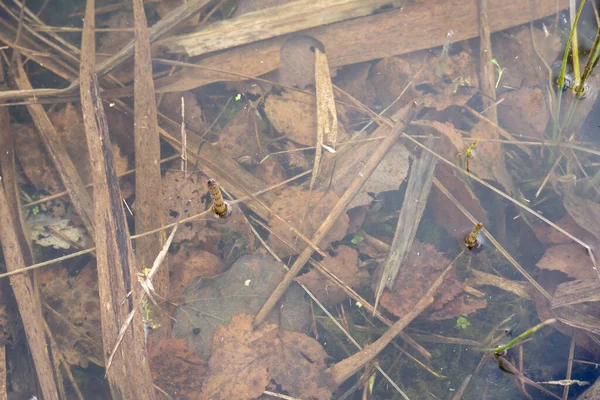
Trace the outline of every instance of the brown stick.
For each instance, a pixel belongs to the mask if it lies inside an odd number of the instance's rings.
[[[139,307],[142,294],[141,289],[137,282],[137,271],[134,264],[133,254],[124,211],[121,202],[119,189],[108,131],[108,126],[102,103],[95,73],[95,31],[94,0],[89,0],[86,5],[86,13],[82,40],[81,65],[80,75],[82,84],[80,88],[84,124],[91,162],[94,187],[94,216],[99,228],[96,232],[96,251],[101,310],[102,332],[106,366],[111,358],[113,366],[106,371],[112,396],[116,399],[146,399],[153,400],[155,396],[145,345],[144,327],[141,312],[133,313],[134,307]],[[130,327],[122,336],[121,344],[114,354],[110,354],[118,341],[120,329],[130,313],[135,314]]]
[[[327,370],[336,386],[340,385],[357,372],[365,365],[376,357],[402,330],[428,307],[434,300],[434,295],[443,282],[446,275],[450,272],[454,264],[454,260],[440,275],[411,311],[406,314],[396,322],[376,341],[365,347],[359,352],[334,365]]]
[[[386,138],[382,140],[379,146],[364,165],[361,171],[357,171],[357,175],[348,188],[335,205],[326,219],[312,237],[312,242],[318,246],[341,215],[345,212],[347,207],[366,182],[376,168],[402,133],[403,130],[417,114],[419,107],[413,103],[396,115],[402,116],[398,122],[394,125]],[[290,269],[258,313],[255,317],[254,326],[260,325],[283,295],[293,280],[313,254],[313,249],[308,245],[300,254]]]
[[[160,165],[160,140],[158,132],[158,121],[153,80],[149,37],[146,18],[142,0],[133,0],[133,7],[135,34],[134,99],[134,128],[136,180],[136,205],[135,222],[136,232],[147,232],[161,227],[165,221],[162,198],[160,195],[162,191]],[[166,239],[165,231],[161,230],[157,233],[140,238],[136,243],[136,261],[138,265],[138,269],[142,271],[146,268],[151,268],[158,252],[162,249]],[[152,318],[154,323],[160,325],[160,329],[154,331],[152,335],[154,341],[169,337],[171,330],[171,322],[169,316],[156,307],[152,305]],[[168,260],[165,259],[152,281],[156,293],[163,298],[169,298],[169,273]]]
[[[68,191],[73,205],[89,233],[92,237],[94,234],[94,219],[92,213],[92,202],[83,182],[64,145],[61,138],[57,133],[42,105],[36,104],[30,104],[27,108],[40,135],[61,177],[63,184]],[[21,62],[17,61],[14,66],[15,70],[14,79],[19,88],[27,90],[32,88]]]
[[[494,76],[494,66],[492,63],[492,55],[491,36],[488,15],[488,0],[480,0],[479,5],[479,25],[480,47],[480,84],[483,95],[482,97],[483,109],[489,109],[486,113],[488,118],[494,123],[498,123],[496,103],[496,90]]]
[[[6,377],[7,379],[6,358],[6,349],[5,345],[1,345],[0,348],[0,400],[7,400],[7,384]]]
[[[36,298],[30,277],[25,274],[10,276],[11,285],[14,292],[38,378],[44,399],[58,399],[57,384],[54,377],[54,372],[48,352],[42,324],[43,317]],[[25,264],[17,236],[14,229],[14,222],[11,216],[3,184],[0,179],[0,238],[8,271],[24,268]]]

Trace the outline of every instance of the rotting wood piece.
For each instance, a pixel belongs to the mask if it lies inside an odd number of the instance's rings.
[[[140,286],[137,282],[137,274],[124,211],[122,205],[109,136],[108,125],[101,100],[95,69],[95,29],[94,0],[88,0],[86,6],[82,44],[80,77],[82,83],[80,90],[84,123],[89,150],[94,188],[94,216],[99,228],[96,232],[96,251],[101,310],[102,332],[105,360],[110,389],[114,399],[143,399],[154,400],[155,394],[146,349],[142,312],[133,312],[134,308],[138,308],[143,294]],[[119,343],[121,328],[132,314],[131,324],[123,334]],[[112,365],[107,361],[112,360]]]
[[[134,133],[136,174],[135,179],[136,212],[135,217],[135,226],[138,233],[152,231],[165,225],[165,216],[161,194],[162,190],[160,164],[160,138],[158,130],[158,115],[153,80],[148,28],[142,0],[133,0],[133,7],[135,34],[134,99]],[[154,260],[166,241],[165,230],[139,238],[136,242],[136,261],[139,272],[152,267]],[[156,327],[151,336],[153,343],[170,337],[171,321],[167,314],[154,305],[151,305],[151,324]],[[156,293],[163,298],[169,298],[169,260],[165,258],[154,276],[152,283]]]
[[[319,26],[370,15],[384,5],[398,6],[403,2],[396,0],[328,0],[324,1],[304,0],[298,0],[244,14],[236,18],[223,20],[203,27],[197,31],[183,35],[164,39],[156,43],[156,48],[172,53],[185,53],[189,56],[197,56],[211,52],[225,49]]]

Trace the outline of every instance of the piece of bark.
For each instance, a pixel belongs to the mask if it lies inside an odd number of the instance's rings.
[[[108,126],[95,73],[95,27],[94,0],[89,0],[86,5],[86,11],[82,41],[81,66],[80,75],[82,83],[80,91],[86,135],[91,159],[94,188],[94,216],[100,228],[96,230],[96,251],[101,310],[102,331],[105,360],[110,389],[113,397],[117,399],[155,399],[155,394],[145,346],[145,337],[143,315],[140,304],[143,294],[138,281],[126,219],[120,196],[108,131]],[[133,314],[130,325],[120,336],[120,330],[128,322],[129,314]]]
[[[62,140],[56,131],[42,105],[38,104],[29,104],[27,108],[37,129],[40,134],[57,169],[60,175],[64,186],[68,192],[73,206],[77,212],[90,235],[94,237],[94,223],[92,201],[78,172]],[[21,62],[17,61],[13,66],[15,70],[13,78],[18,87],[23,90],[33,89]]]
[[[135,37],[134,94],[134,128],[136,181],[135,196],[135,227],[138,234],[162,227],[165,221],[162,197],[156,195],[162,193],[160,162],[160,139],[158,131],[158,121],[153,79],[148,28],[142,0],[133,0],[133,6]],[[153,234],[138,238],[136,242],[136,260],[138,271],[142,272],[147,268],[151,268],[156,257],[163,247],[166,240],[165,230]],[[152,304],[151,309],[151,317],[154,323],[161,326],[152,333],[152,342],[170,337],[171,327],[171,319],[167,314]],[[152,284],[157,295],[163,298],[169,298],[169,266],[167,256],[153,277]]]
[[[443,45],[446,39],[447,32],[451,30],[455,32],[454,38],[456,42],[479,36],[478,7],[476,2],[437,2],[431,1],[428,5],[423,2],[413,2],[397,10],[310,29],[303,33],[312,36],[321,41],[328,51],[328,59],[330,67],[337,67],[389,56],[408,53]],[[244,79],[221,71],[229,71],[248,76],[259,76],[280,67],[280,49],[286,38],[279,37],[230,49],[204,58],[196,63],[200,68],[189,67],[156,82],[157,92],[183,91],[214,82]],[[497,32],[551,15],[568,5],[568,1],[560,0],[558,4],[541,0],[533,0],[526,4],[518,0],[491,0],[488,9],[491,32]]]
[[[7,379],[6,358],[6,349],[5,345],[1,345],[0,348],[0,400],[7,400],[7,385],[6,377]]]
[[[329,231],[335,224],[341,215],[344,214],[348,206],[364,185],[367,180],[397,140],[402,134],[402,130],[411,122],[421,108],[415,103],[413,103],[394,115],[396,122],[371,156],[357,173],[357,175],[355,179],[333,207],[329,215],[312,237],[312,242],[318,246],[327,235]],[[313,247],[307,246],[300,254],[288,272],[258,313],[255,318],[254,325],[257,326],[267,317],[273,308],[281,298],[289,286],[300,271],[313,254]]]
[[[385,287],[392,289],[405,257],[412,245],[416,235],[418,227],[427,203],[427,199],[431,190],[436,160],[431,152],[423,152],[420,157],[413,164],[398,220],[392,244],[384,264],[382,274],[376,292],[375,309]],[[427,148],[434,148],[435,143],[432,137],[426,142]]]
[[[316,2],[312,0],[300,0],[248,13],[233,19],[227,19],[208,25],[195,32],[164,39],[155,44],[157,49],[172,53],[184,53],[190,56],[198,56],[207,53],[234,47],[319,26],[369,15],[383,6],[400,2],[396,0],[329,0]]]
[[[10,277],[10,281],[18,306],[32,357],[42,393],[45,399],[58,399],[57,381],[50,357],[47,350],[47,345],[43,327],[43,318],[30,276],[26,274],[17,274]],[[8,272],[26,267],[17,236],[14,229],[14,219],[11,215],[2,181],[0,179],[0,239]]]

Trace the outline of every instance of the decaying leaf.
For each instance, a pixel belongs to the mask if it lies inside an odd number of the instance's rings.
[[[337,250],[337,255],[324,259],[320,264],[351,288],[356,288],[368,282],[370,276],[366,270],[362,270],[358,268],[358,252],[350,247],[344,246],[340,246]],[[327,278],[316,269],[312,269],[311,271],[297,278],[298,282],[303,284],[325,305],[332,307],[344,300],[347,296],[345,292],[338,286]]]
[[[369,205],[373,200],[374,196],[387,191],[398,190],[406,177],[409,169],[409,153],[402,144],[396,143],[374,171],[363,187],[348,206],[348,210],[358,206]],[[331,186],[338,196],[342,196],[361,169],[368,157],[378,146],[379,142],[368,142],[358,145],[354,145],[348,150],[338,152],[331,182]],[[329,175],[322,173],[324,179],[320,181],[322,187],[330,182]]]
[[[220,259],[216,255],[200,249],[197,245],[189,246],[183,243],[179,248],[176,253],[169,256],[170,272],[171,277],[170,294],[171,298],[176,299],[183,295],[185,288],[193,284],[196,280],[204,278],[211,278],[218,275],[224,271],[224,266]]]
[[[198,394],[202,388],[202,383],[207,367],[197,355],[191,349],[187,347],[186,341],[182,339],[167,339],[159,342],[156,346],[152,348],[149,355],[151,368],[154,378],[154,383],[176,399],[185,400],[198,399]]]
[[[317,341],[303,334],[281,330],[274,323],[264,323],[254,331],[252,326],[253,320],[252,315],[236,314],[229,324],[220,326],[215,332],[213,343],[214,350],[209,362],[209,368],[200,397],[201,399],[224,400],[249,400],[259,397],[267,388],[277,386],[293,397],[307,399],[328,400],[332,395],[331,381],[325,371],[327,354]]]
[[[257,129],[255,118],[261,118],[256,115],[257,111],[252,108],[238,112],[227,124],[218,135],[218,141],[214,144],[225,152],[228,155],[235,160],[239,160],[243,157],[247,157],[255,163],[260,156],[259,145],[255,129]],[[253,117],[250,113],[254,113]]]
[[[37,278],[42,300],[53,309],[47,312],[47,321],[50,327],[66,361],[71,365],[80,365],[87,368],[87,362],[91,361],[102,367],[104,359],[102,352],[102,345],[99,298],[97,275],[94,262],[89,262],[76,276],[71,276],[68,269],[61,266],[53,267],[39,270]]]
[[[180,123],[182,114],[181,103],[181,99],[183,96],[185,107],[185,124],[186,128],[198,134],[202,134],[206,128],[206,125],[203,119],[203,114],[202,110],[198,104],[197,99],[193,92],[187,91],[182,93],[181,92],[167,93],[164,94],[160,103],[160,111],[169,118]],[[160,4],[164,3],[162,0]]]
[[[380,303],[386,310],[399,317],[409,312],[427,291],[432,284],[450,263],[447,259],[430,244],[422,243],[415,240],[401,267],[397,276],[392,290],[385,289],[381,298]],[[450,271],[441,287],[436,294],[434,302],[429,309],[433,311],[428,318],[437,320],[453,318],[459,315],[467,314],[486,306],[485,300],[473,300],[467,294],[463,293],[466,283],[460,281],[454,270]],[[378,285],[379,279],[374,279],[374,285]]]
[[[185,339],[201,358],[206,359],[210,356],[213,335],[218,326],[228,323],[235,313],[245,313],[253,315],[257,312],[285,274],[283,266],[271,258],[259,254],[252,256],[244,256],[237,260],[227,272],[214,278],[201,279],[200,283],[188,287],[175,315],[176,322],[173,330],[176,337]],[[286,293],[279,307],[270,314],[268,321],[281,322],[284,329],[302,332],[309,326],[309,309],[304,297],[304,293],[299,286],[293,286]]]
[[[299,230],[307,237],[311,237],[321,225],[339,199],[335,192],[331,191],[324,192],[316,190],[309,192],[304,190],[300,187],[291,187],[283,191],[271,206],[273,212]],[[277,218],[273,217],[268,221],[274,233],[269,236],[269,246],[281,257],[293,254],[293,250],[279,238],[276,235],[294,245],[301,251],[306,245],[302,240],[296,240],[296,234]],[[333,242],[342,239],[346,234],[349,223],[349,217],[344,213],[336,222],[320,245],[321,249],[325,249]],[[307,209],[305,220],[301,221],[305,209]]]
[[[550,116],[549,110],[544,93],[541,88],[535,88],[525,87],[517,90],[508,92],[502,95],[504,101],[498,105],[498,115],[499,123],[510,132],[517,135],[542,137]]]
[[[265,100],[265,112],[270,122],[277,131],[283,134],[289,139],[299,144],[306,146],[315,146],[315,133],[317,129],[316,101],[314,96],[300,92],[284,92],[280,95],[269,95]],[[338,141],[342,141],[346,139],[348,135],[342,124],[338,124]],[[338,113],[343,112],[343,110],[338,109]]]
[[[598,276],[596,272],[589,256],[584,248],[578,244],[574,243],[562,244],[547,248],[543,256],[536,265],[540,269],[561,271],[570,277],[577,279],[591,279]]]
[[[545,245],[551,245],[571,243],[571,239],[553,227],[550,226],[546,223],[538,219],[531,219],[530,225],[539,241]],[[586,241],[593,236],[592,235],[579,226],[571,216],[568,214],[554,223],[581,240]]]
[[[30,216],[27,220],[30,230],[31,238],[33,242],[43,247],[52,247],[56,249],[68,249],[76,244],[81,248],[87,248],[91,242],[91,239],[84,228],[80,226],[76,226],[68,219],[62,218],[58,218],[46,213],[40,213]]]

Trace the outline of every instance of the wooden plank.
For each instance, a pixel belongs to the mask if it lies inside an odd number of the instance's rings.
[[[479,36],[479,15],[477,2],[456,0],[446,1],[429,0],[425,2],[413,2],[400,9],[365,17],[310,29],[302,32],[321,41],[325,46],[330,67],[336,67],[390,56],[403,54],[443,45],[448,31],[454,31],[453,40],[457,42]],[[226,71],[253,77],[259,76],[280,67],[279,50],[286,37],[278,37],[227,50],[204,58],[196,62],[197,66],[211,69],[184,68],[171,76],[158,80],[155,84],[157,92],[185,91],[214,82],[244,79],[220,71]],[[489,0],[488,11],[489,25],[491,32],[497,32],[551,15],[568,6],[568,0],[549,1],[543,0],[533,0],[525,2],[518,0]]]
[[[369,15],[385,5],[389,5],[391,0],[329,0],[325,1],[303,0],[296,1],[244,14],[237,18],[216,22],[191,33],[164,39],[156,43],[157,47],[171,53],[185,53],[189,56],[196,56],[295,32],[315,27]],[[396,0],[391,2],[398,6],[402,1]]]

